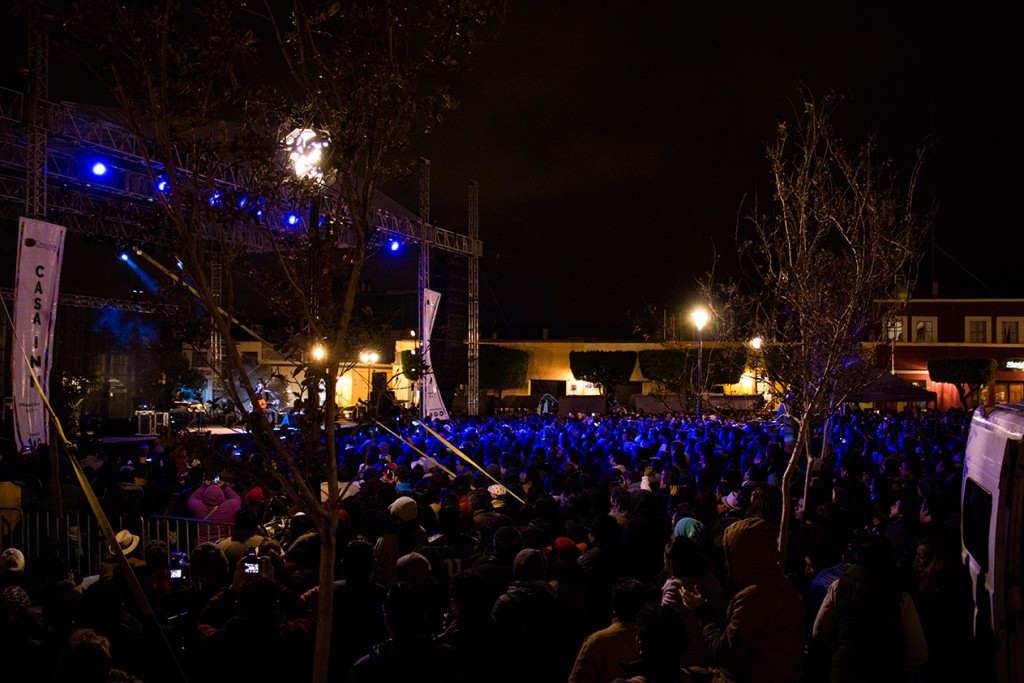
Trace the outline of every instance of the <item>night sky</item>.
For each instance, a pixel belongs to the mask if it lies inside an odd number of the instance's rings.
[[[1005,13],[973,3],[877,2],[731,2],[513,1],[507,25],[454,87],[461,106],[419,148],[432,162],[432,222],[462,231],[466,223],[466,183],[473,178],[480,183],[481,232],[486,254],[481,267],[481,333],[506,338],[537,338],[546,326],[554,339],[574,336],[629,337],[631,315],[653,306],[682,314],[694,304],[694,282],[716,263],[721,274],[735,267],[736,230],[746,200],[769,197],[764,149],[781,119],[791,118],[800,83],[820,94],[833,87],[848,96],[840,123],[848,141],[876,132],[881,152],[908,171],[915,147],[928,138],[935,143],[918,198],[937,202],[937,269],[941,296],[1024,297],[1024,283],[1015,270],[1014,237],[1020,234],[1021,219],[1014,199],[1021,184],[1019,110],[1011,106],[1021,82],[1020,36]],[[411,209],[416,207],[415,180],[388,189]],[[931,279],[926,258],[922,278]]]
[[[689,2],[677,0],[509,0],[509,22],[453,85],[460,105],[437,130],[408,150],[432,161],[432,223],[455,230],[466,231],[466,184],[478,180],[485,256],[481,264],[481,335],[512,339],[539,338],[546,327],[552,337],[630,338],[633,318],[652,306],[682,316],[696,303],[694,283],[714,265],[722,275],[735,269],[737,226],[752,198],[769,199],[764,149],[782,119],[792,119],[801,83],[819,95],[833,87],[848,96],[840,123],[848,141],[876,132],[881,152],[908,171],[914,148],[928,138],[934,144],[918,198],[939,205],[935,232],[941,296],[1024,297],[1024,282],[1016,270],[1021,220],[1016,200],[1022,185],[1020,111],[1013,105],[1022,82],[1020,32],[1006,11],[984,3],[803,0],[799,2]],[[53,61],[50,99],[69,99],[59,84],[80,82],[81,70],[73,58]],[[418,206],[415,177],[383,188],[412,211]],[[4,41],[5,83],[16,70],[21,48]],[[931,278],[925,257],[921,278]]]

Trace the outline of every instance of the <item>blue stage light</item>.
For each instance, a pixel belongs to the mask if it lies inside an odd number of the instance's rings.
[[[94,176],[101,177],[107,174],[108,168],[105,163],[97,161],[91,166],[91,171]]]
[[[289,226],[294,226],[298,224],[300,220],[300,216],[296,213],[292,212],[285,215],[285,224]]]
[[[215,192],[209,197],[208,202],[212,207],[219,207],[221,204],[221,196],[220,192]]]
[[[390,238],[388,241],[387,247],[390,252],[395,253],[400,251],[402,246],[400,241],[394,238]]]
[[[121,252],[119,255],[120,260],[127,262],[129,259],[129,254],[126,252]]]
[[[157,180],[156,184],[156,188],[158,192],[163,193],[167,193],[170,189],[170,184],[166,177],[162,177]]]

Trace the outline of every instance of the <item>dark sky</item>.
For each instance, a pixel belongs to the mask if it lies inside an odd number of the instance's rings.
[[[513,0],[507,25],[454,87],[461,106],[418,149],[432,161],[432,216],[434,224],[465,230],[467,181],[480,183],[481,232],[486,254],[481,267],[481,333],[506,338],[537,338],[546,326],[554,337],[581,336],[627,337],[631,313],[653,306],[682,313],[694,304],[694,282],[718,260],[720,270],[735,267],[735,233],[744,200],[767,193],[764,147],[781,119],[791,118],[801,82],[820,94],[833,87],[849,96],[840,121],[849,141],[876,132],[882,152],[907,170],[915,147],[927,138],[935,142],[919,197],[938,203],[936,238],[941,296],[1024,296],[1013,243],[1022,223],[1013,198],[1021,184],[1019,114],[1014,93],[1021,85],[1020,33],[1003,11],[974,3],[802,1],[786,3],[576,0]],[[387,189],[412,209],[417,205],[414,180]]]
[[[915,147],[928,138],[934,143],[919,197],[939,206],[935,230],[941,296],[1024,297],[1024,281],[1017,272],[1021,219],[1016,200],[1022,187],[1019,91],[1022,83],[1021,32],[1006,10],[987,3],[902,1],[696,2],[685,0],[509,0],[509,22],[453,86],[461,106],[410,152],[432,159],[432,222],[462,232],[466,231],[466,184],[478,180],[485,256],[481,264],[481,335],[515,339],[538,338],[546,327],[554,339],[575,336],[629,338],[632,317],[653,306],[681,316],[695,304],[694,283],[716,263],[719,273],[735,269],[736,229],[746,201],[769,197],[764,149],[780,120],[791,118],[801,82],[819,95],[834,87],[848,96],[840,122],[849,141],[876,132],[881,151],[907,170]],[[418,205],[415,177],[383,189],[412,210]],[[24,48],[5,40],[2,49],[5,79],[15,73]],[[83,70],[72,61],[51,67],[51,84],[76,79]]]

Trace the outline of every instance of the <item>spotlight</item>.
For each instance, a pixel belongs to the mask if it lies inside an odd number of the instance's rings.
[[[127,262],[129,259],[129,254],[124,251],[120,251],[119,256],[120,260]]]
[[[212,207],[219,207],[221,204],[221,193],[216,191],[209,197],[208,202]]]
[[[298,224],[300,220],[300,218],[298,214],[294,212],[290,212],[285,216],[284,220],[286,225],[290,226],[294,226]]]
[[[169,192],[170,188],[170,183],[166,177],[162,177],[157,180],[156,184],[156,188],[158,192],[163,193]]]
[[[387,249],[392,253],[396,253],[400,251],[401,247],[401,242],[397,239],[393,238],[389,238],[387,244]]]
[[[183,265],[182,261],[179,259],[174,262],[176,266],[179,270],[183,270]]]
[[[108,168],[106,164],[102,162],[96,162],[91,166],[91,171],[94,176],[101,177],[106,175],[108,171]]]

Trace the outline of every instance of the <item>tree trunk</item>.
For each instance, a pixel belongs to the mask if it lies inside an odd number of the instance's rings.
[[[793,479],[799,468],[801,456],[805,451],[810,452],[805,444],[806,438],[806,431],[809,418],[805,415],[799,422],[799,428],[794,444],[794,449],[790,456],[782,481],[783,506],[778,543],[784,571],[788,558],[790,530],[792,526],[793,508],[791,501]]]
[[[327,683],[329,674],[328,670],[333,618],[333,584],[335,579],[336,539],[338,520],[337,504],[340,496],[337,476],[335,430],[336,408],[336,389],[337,374],[336,367],[333,363],[328,366],[324,410],[324,460],[328,491],[327,503],[319,512],[324,514],[323,523],[319,525],[321,538],[319,574],[317,623],[312,680],[316,683]],[[336,679],[343,675],[335,672]],[[318,484],[316,494],[320,495]]]
[[[328,509],[327,517],[321,526],[319,575],[318,604],[312,682],[317,683],[327,683],[333,615],[333,593],[336,547],[337,513]]]
[[[807,506],[813,461],[813,454],[809,446],[809,433],[807,439],[806,457],[807,467],[803,490],[804,512],[799,521],[800,526],[799,531],[800,538],[803,539],[805,534],[806,528]],[[829,442],[829,436],[831,421],[831,414],[826,419],[824,429],[824,435],[822,451],[822,461],[826,458],[830,451]]]

